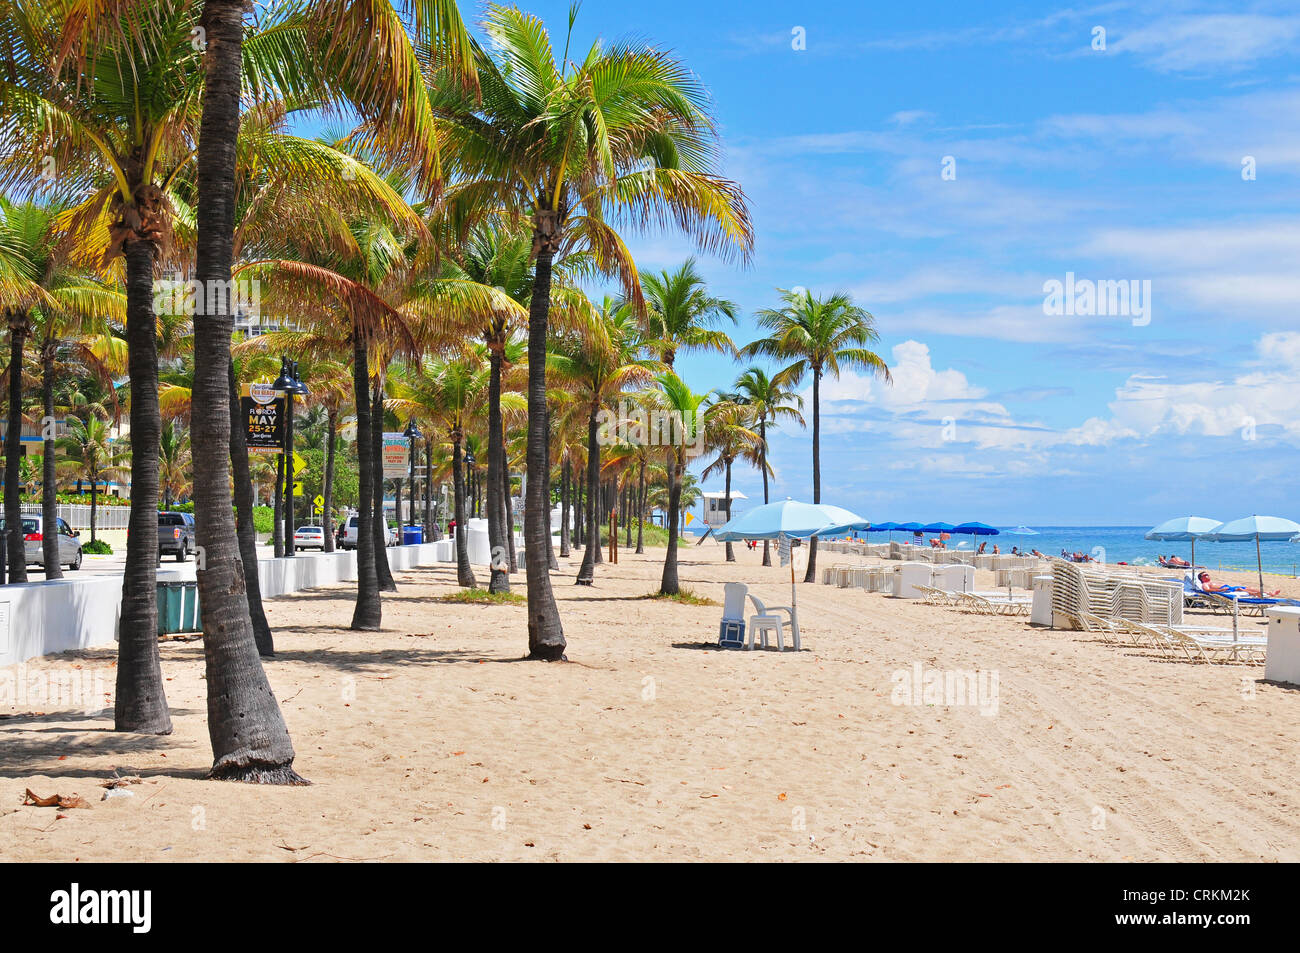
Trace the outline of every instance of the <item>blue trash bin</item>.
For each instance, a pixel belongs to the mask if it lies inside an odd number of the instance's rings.
[[[402,536],[403,545],[413,545],[422,544],[423,540],[423,528],[419,525],[409,525],[403,527]]]

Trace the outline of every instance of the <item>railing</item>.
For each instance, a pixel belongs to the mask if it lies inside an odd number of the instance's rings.
[[[131,510],[131,506],[113,505],[99,505],[96,509],[96,530],[124,530],[128,528]],[[90,514],[91,508],[89,504],[62,504],[57,505],[57,516],[65,520],[74,530],[88,530],[90,526]],[[22,513],[30,515],[41,515],[42,511],[41,503],[32,504],[22,504]]]

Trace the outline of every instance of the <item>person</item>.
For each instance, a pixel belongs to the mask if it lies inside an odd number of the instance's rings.
[[[1000,550],[998,544],[995,543],[993,547],[993,555],[1000,555]]]
[[[988,544],[986,540],[980,544],[978,549],[977,554],[984,554]]]
[[[1167,565],[1172,568],[1190,568],[1192,564],[1176,556],[1172,555],[1167,559]]]
[[[1208,572],[1201,572],[1198,577],[1201,589],[1206,592],[1228,595],[1244,593],[1251,597],[1262,598],[1260,589],[1242,586],[1225,586],[1212,583]],[[1266,593],[1266,597],[1274,597],[1280,595],[1281,589]]]
[[[1013,545],[1013,547],[1011,551],[1011,555],[1016,556],[1022,555],[1021,554],[1018,549],[1018,546]]]
[[[1045,554],[1039,551],[1036,548],[1031,550],[1031,554],[1037,558],[1044,559],[1048,558]]]

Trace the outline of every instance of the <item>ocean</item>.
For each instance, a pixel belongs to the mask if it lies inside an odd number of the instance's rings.
[[[1086,553],[1110,563],[1124,562],[1137,565],[1156,565],[1156,556],[1173,554],[1191,561],[1191,542],[1169,542],[1147,541],[1143,537],[1150,527],[1115,526],[1032,526],[1038,535],[1017,535],[1006,532],[1013,527],[999,527],[1003,532],[997,536],[975,537],[974,546],[988,540],[988,552],[996,542],[1002,553],[1008,553],[1014,545],[1026,551],[1034,548],[1050,556],[1058,556],[1061,551]],[[1225,543],[1198,541],[1196,548],[1197,564],[1211,570],[1256,570],[1255,542]],[[1280,541],[1261,543],[1261,552],[1264,571],[1295,577],[1300,564],[1300,544]],[[949,548],[971,549],[970,537],[954,536],[948,543]],[[866,537],[873,542],[889,540],[892,534],[872,533]],[[907,533],[895,532],[891,538],[901,541],[908,537]]]

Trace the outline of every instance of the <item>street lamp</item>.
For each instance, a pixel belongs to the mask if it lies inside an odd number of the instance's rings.
[[[404,435],[408,441],[409,466],[410,470],[409,474],[408,495],[409,512],[408,516],[410,524],[415,524],[415,442],[423,437],[411,417],[405,430]],[[401,533],[401,522],[399,513],[399,533]]]
[[[310,393],[306,385],[298,378],[298,363],[283,356],[280,375],[272,385],[273,390],[286,394],[286,406],[284,488],[284,524],[285,552],[287,556],[294,556],[294,513],[293,490],[294,396],[306,398]]]

